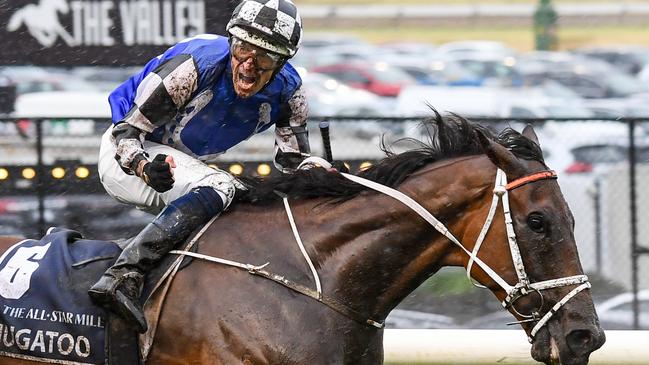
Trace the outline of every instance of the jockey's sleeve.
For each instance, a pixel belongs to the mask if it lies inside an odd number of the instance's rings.
[[[285,173],[290,173],[295,171],[297,167],[305,158],[310,156],[310,148],[306,123],[308,114],[308,108],[306,96],[301,85],[281,108],[280,113],[280,118],[276,124],[275,131],[275,150],[274,163],[277,169]]]
[[[198,87],[198,75],[197,66],[191,55],[180,54],[163,62],[145,77],[138,86],[133,105],[127,114],[114,126],[113,133],[117,150],[115,157],[124,171],[129,174],[133,174],[135,168],[140,161],[148,156],[144,150],[142,143],[146,134],[150,133],[158,127],[172,121],[179,109],[187,104]]]

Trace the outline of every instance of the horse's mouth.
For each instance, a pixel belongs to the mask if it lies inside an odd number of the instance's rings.
[[[537,333],[532,344],[531,354],[535,361],[550,365],[560,364],[560,356],[556,340],[551,336],[547,326],[546,326]]]
[[[566,337],[561,329],[561,325],[555,320],[550,320],[537,334],[532,344],[531,355],[535,360],[548,365],[588,365],[590,353],[603,345],[603,339],[586,352],[579,354],[575,354],[570,348],[566,342]]]

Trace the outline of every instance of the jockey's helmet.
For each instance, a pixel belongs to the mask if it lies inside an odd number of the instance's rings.
[[[302,31],[301,19],[295,4],[290,0],[243,0],[234,10],[231,18],[226,27],[227,31],[230,35],[264,49],[281,55],[287,58],[294,56],[299,47]]]

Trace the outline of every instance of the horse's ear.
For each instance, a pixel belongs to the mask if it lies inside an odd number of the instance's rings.
[[[509,178],[516,178],[525,174],[525,167],[514,154],[505,147],[489,138],[482,132],[476,129],[476,131],[480,142],[485,153],[492,162],[506,173]]]
[[[538,145],[540,146],[540,144],[537,136],[531,124],[527,124],[523,130],[522,135],[527,138],[534,142]]]

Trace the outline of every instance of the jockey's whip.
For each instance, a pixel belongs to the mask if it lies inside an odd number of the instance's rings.
[[[329,121],[324,120],[319,123],[319,126],[322,138],[326,161],[333,162],[333,158],[332,153],[330,139]]]

